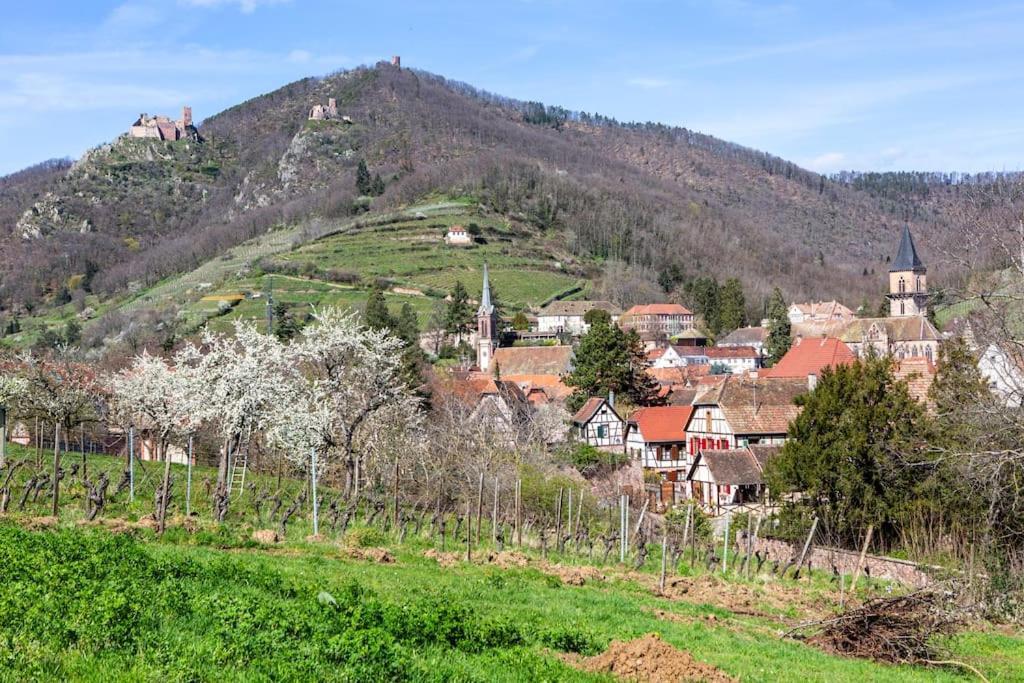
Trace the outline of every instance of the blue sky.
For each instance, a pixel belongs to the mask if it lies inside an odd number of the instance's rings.
[[[7,1],[0,32],[0,174],[52,157],[76,155],[123,132],[139,112],[178,114],[182,103],[192,104],[197,120],[303,76],[319,75],[400,54],[404,63],[498,93],[631,120],[653,120],[687,127],[774,153],[816,170],[1024,170],[1024,3],[939,2],[694,0],[613,2],[562,0],[487,2],[272,0],[128,0],[123,2],[38,0],[22,2]]]

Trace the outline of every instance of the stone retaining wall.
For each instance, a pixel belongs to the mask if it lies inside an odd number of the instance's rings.
[[[933,580],[928,567],[904,560],[867,554],[864,561],[866,572],[870,577],[895,581],[916,588],[922,588],[929,585]],[[833,571],[833,567],[843,574],[852,575],[856,569],[859,552],[832,548],[811,546],[804,564],[818,570]],[[755,551],[767,552],[769,561],[778,560],[782,566],[794,557],[798,560],[802,545],[769,538],[756,538],[755,543]],[[739,547],[745,549],[745,534],[741,534]]]

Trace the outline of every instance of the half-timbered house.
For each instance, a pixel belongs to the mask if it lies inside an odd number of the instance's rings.
[[[573,417],[573,423],[579,440],[595,447],[621,447],[624,443],[625,422],[606,398],[600,397],[591,397]]]
[[[692,406],[658,406],[642,408],[636,411],[627,423],[626,430],[626,453],[640,463],[643,468],[659,472],[667,481],[682,481],[689,463],[686,448],[685,426],[690,418]]]
[[[693,399],[693,410],[686,425],[687,453],[692,460],[699,452],[709,449],[727,450],[755,444],[780,444],[785,441],[789,424],[799,413],[800,409],[794,402],[795,397],[808,391],[807,379],[753,377],[748,375],[730,375]]]

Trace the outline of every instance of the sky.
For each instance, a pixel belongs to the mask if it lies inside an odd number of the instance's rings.
[[[507,96],[630,120],[678,125],[775,154],[817,171],[861,170],[1024,171],[1024,3],[945,2],[689,0],[612,2],[563,0],[531,0],[444,2],[433,0],[134,0],[107,2],[100,0],[4,0],[0,36],[0,175],[52,157],[75,157],[125,131],[140,111],[178,116],[182,104],[191,104],[196,121],[304,76],[316,76],[401,55],[402,63]]]

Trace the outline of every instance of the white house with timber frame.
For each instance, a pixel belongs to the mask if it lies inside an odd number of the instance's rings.
[[[591,397],[573,417],[573,424],[577,431],[577,435],[580,440],[592,446],[600,448],[607,447],[620,447],[624,444],[625,421],[615,410],[613,406],[605,397]]]

